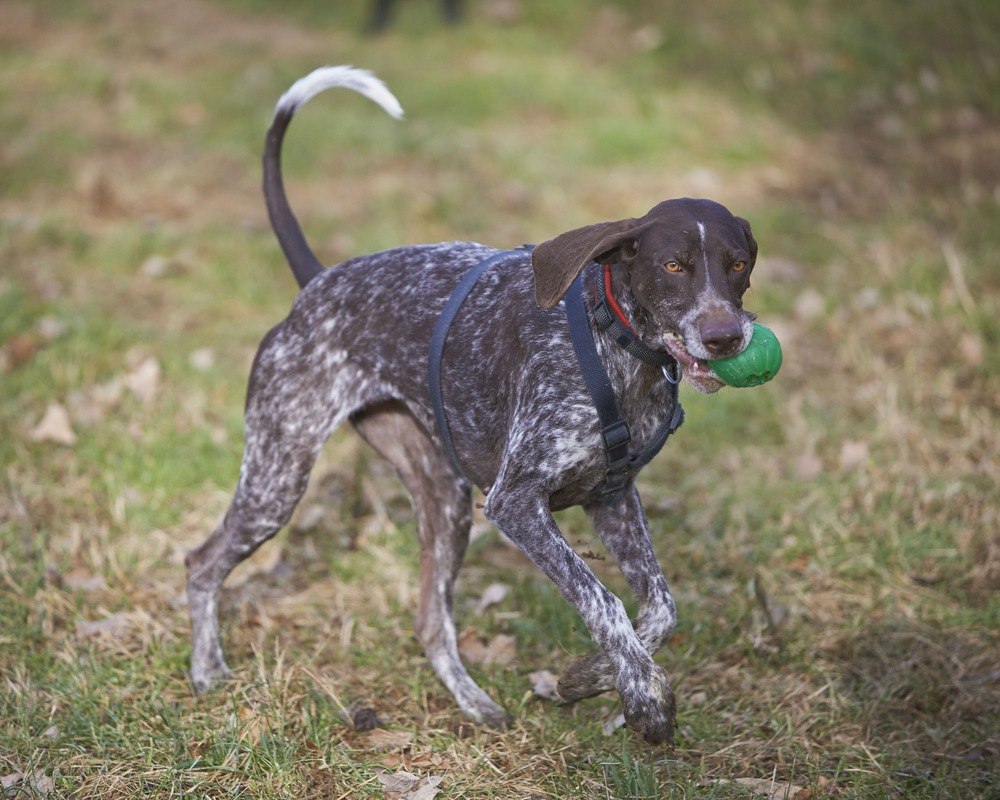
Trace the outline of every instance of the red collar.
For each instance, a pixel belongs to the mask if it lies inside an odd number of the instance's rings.
[[[611,265],[606,263],[603,267],[603,272],[604,292],[608,305],[624,326],[634,333],[638,334],[636,328],[626,316],[618,304],[612,290],[611,281]]]

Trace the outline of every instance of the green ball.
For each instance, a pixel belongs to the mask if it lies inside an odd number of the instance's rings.
[[[782,353],[780,344],[774,333],[769,328],[754,322],[752,337],[747,347],[737,355],[717,360],[710,360],[708,363],[717,376],[729,386],[736,388],[741,388],[757,386],[773,379],[778,372],[782,363]]]

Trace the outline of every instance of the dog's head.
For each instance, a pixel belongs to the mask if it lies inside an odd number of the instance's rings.
[[[624,267],[631,292],[645,319],[644,337],[653,345],[668,349],[684,367],[685,375],[698,390],[712,392],[723,386],[703,361],[730,356],[743,350],[751,338],[753,314],[743,310],[742,302],[757,255],[757,245],[747,221],[731,214],[725,207],[710,200],[682,199],[664,201],[640,218],[601,223],[570,231],[538,245],[532,254],[537,304],[545,310],[557,305],[585,265],[591,261]]]

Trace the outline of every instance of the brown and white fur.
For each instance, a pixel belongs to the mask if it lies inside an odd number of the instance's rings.
[[[563,233],[498,265],[477,283],[450,330],[442,368],[443,400],[463,475],[456,471],[441,445],[427,386],[428,340],[445,301],[467,269],[497,251],[481,244],[462,242],[398,247],[324,269],[308,246],[284,196],[279,160],[283,135],[295,111],[312,96],[330,87],[347,87],[364,94],[396,117],[402,114],[396,99],[369,72],[328,66],[298,81],[279,101],[267,139],[264,162],[266,202],[275,231],[302,288],[287,318],[264,336],[250,374],[245,416],[245,452],[234,497],[224,518],[206,542],[186,556],[192,637],[191,680],[199,692],[230,675],[219,640],[217,601],[223,580],[233,568],[286,524],[304,491],[318,452],[335,426],[346,421],[394,466],[413,500],[421,546],[421,589],[415,632],[435,672],[468,716],[488,724],[503,725],[511,718],[469,675],[459,656],[452,613],[454,582],[468,544],[472,484],[487,492],[485,515],[549,577],[583,618],[599,650],[567,665],[557,688],[567,703],[616,688],[627,723],[651,743],[672,742],[675,703],[666,672],[651,658],[669,637],[676,623],[675,603],[654,553],[634,478],[613,498],[595,491],[607,467],[597,417],[576,361],[560,299],[584,268],[588,315],[598,270],[591,263],[611,264],[613,293],[647,345],[669,351],[683,365],[686,378],[703,392],[722,386],[704,360],[739,352],[749,340],[752,316],[741,307],[758,249],[747,223],[712,201],[685,199],[662,202],[643,217],[602,223]],[[656,368],[640,362],[595,328],[595,341],[637,448],[644,447],[673,412],[677,393]],[[551,512],[581,504],[637,599],[641,608],[635,621],[561,536]]]

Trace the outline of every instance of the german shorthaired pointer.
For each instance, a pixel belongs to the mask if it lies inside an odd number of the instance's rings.
[[[468,242],[399,247],[324,269],[308,246],[285,197],[280,171],[280,148],[288,124],[299,107],[322,90],[343,86],[365,95],[397,118],[403,112],[387,88],[367,71],[327,66],[296,82],[277,103],[264,154],[264,189],[270,220],[302,290],[286,319],[265,335],[252,366],[245,411],[245,451],[237,487],[229,509],[210,538],[186,557],[193,646],[190,678],[198,692],[230,674],[220,644],[216,606],[221,584],[231,570],[285,525],[302,495],[318,453],[333,429],[346,419],[370,445],[393,464],[413,500],[422,550],[420,599],[415,632],[434,670],[468,717],[498,726],[511,719],[470,677],[459,656],[452,617],[453,585],[468,544],[472,484],[486,493],[485,515],[551,579],[585,622],[600,651],[577,658],[564,671],[557,688],[566,703],[617,689],[627,724],[652,744],[672,742],[676,704],[665,671],[652,660],[676,625],[675,603],[656,559],[632,472],[615,493],[602,490],[609,463],[599,422],[573,350],[562,300],[580,274],[597,352],[636,447],[647,447],[676,413],[676,376],[623,350],[619,336],[594,324],[594,298],[606,289],[616,316],[699,390],[712,393],[722,386],[704,360],[739,352],[750,339],[752,314],[741,309],[758,249],[748,223],[712,201],[685,199],[663,201],[643,217],[596,224],[561,234],[533,248],[513,251],[485,273],[472,289],[448,333],[441,370],[443,402],[459,468],[449,456],[433,411],[427,377],[429,340],[448,298],[469,269],[498,251]],[[638,600],[641,609],[635,621],[561,536],[551,512],[581,504]]]

